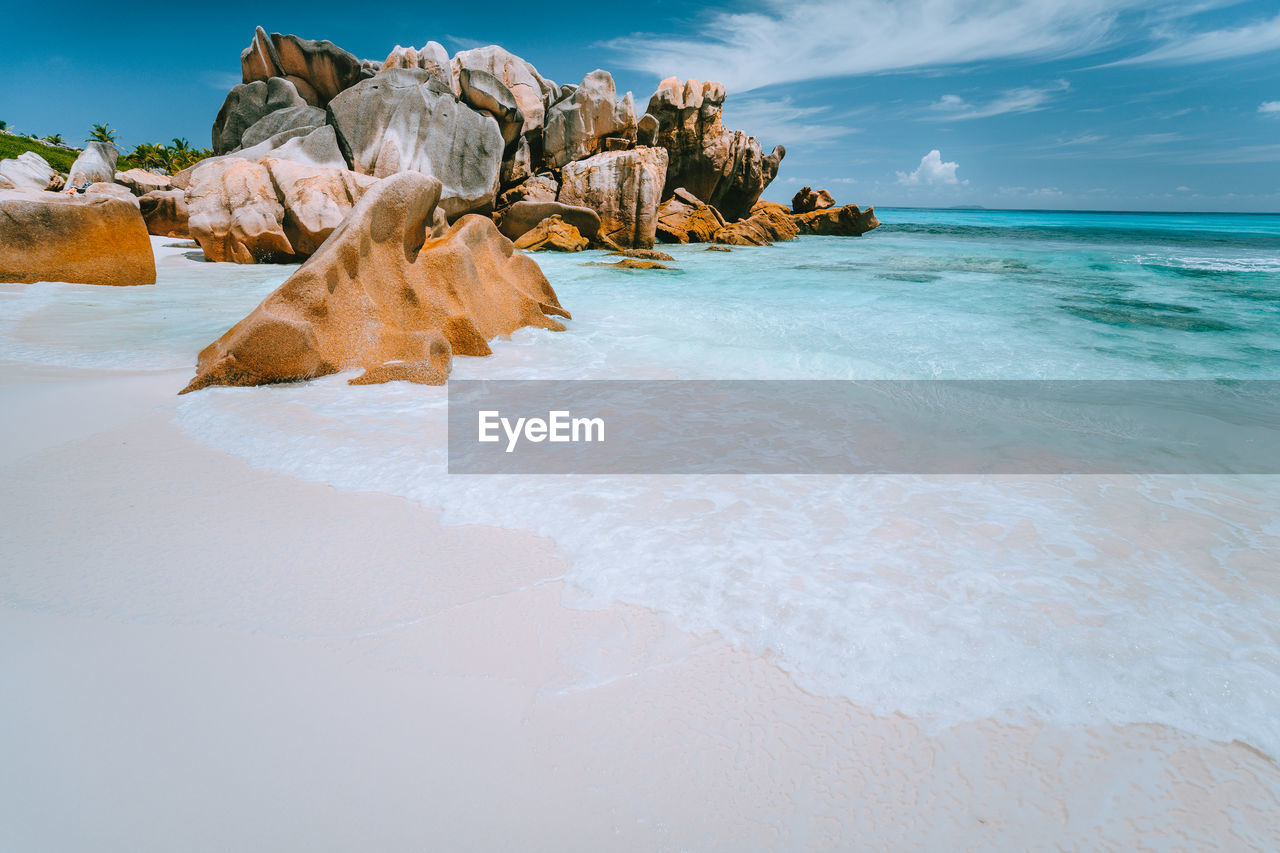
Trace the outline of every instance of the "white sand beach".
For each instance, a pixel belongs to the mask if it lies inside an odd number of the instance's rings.
[[[537,850],[1275,849],[1280,767],[1241,743],[1217,743],[1161,726],[1013,726],[985,720],[935,731],[904,716],[875,717],[845,700],[808,695],[771,662],[732,649],[715,636],[692,636],[642,607],[575,608],[562,577],[567,564],[550,540],[495,528],[439,525],[432,510],[390,495],[346,492],[261,471],[189,439],[174,422],[175,395],[190,371],[128,372],[0,364],[0,408],[5,414],[0,506],[0,847],[6,850],[191,851],[502,849]]]

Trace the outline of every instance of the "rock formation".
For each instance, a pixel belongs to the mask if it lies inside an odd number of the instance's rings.
[[[797,215],[830,208],[835,204],[834,199],[830,192],[824,189],[815,192],[808,186],[804,186],[793,196],[791,204],[792,212]]]
[[[97,182],[87,187],[84,192],[85,196],[103,195],[121,199],[137,207],[139,206],[138,198],[128,188],[113,182]]]
[[[142,196],[153,191],[170,189],[172,184],[171,176],[159,174],[142,169],[136,168],[123,172],[117,172],[114,177],[115,182],[125,187],[136,196]]]
[[[411,47],[407,48],[397,45],[378,70],[385,70],[397,68],[425,70],[434,78],[456,94],[459,93],[457,74],[444,47],[436,42],[430,41],[421,50]]]
[[[294,83],[281,77],[271,77],[264,80],[247,81],[232,88],[228,94],[214,121],[212,132],[212,149],[215,154],[223,154],[240,147],[244,133],[266,116],[278,111],[309,106],[298,92]]]
[[[390,69],[362,82],[333,99],[328,108],[329,123],[336,129],[340,147],[354,171],[380,178],[405,171],[416,171],[436,177],[443,185],[441,205],[451,220],[468,212],[491,210],[494,204],[505,143],[495,118],[472,109],[438,84],[426,71],[415,69]]]
[[[345,218],[362,196],[378,180],[343,169],[324,168],[269,157],[264,162],[284,211],[283,230],[295,256],[307,257],[312,255]]]
[[[80,188],[87,184],[102,182],[114,182],[115,168],[119,155],[117,148],[112,143],[88,142],[69,170],[68,184]]]
[[[544,159],[549,168],[560,169],[572,161],[581,160],[606,149],[606,139],[613,138],[634,142],[636,134],[636,117],[634,101],[629,91],[619,100],[612,76],[604,70],[595,70],[588,74],[570,96],[552,104],[547,111],[544,135]]]
[[[109,285],[142,285],[155,283],[156,273],[152,249],[145,224],[136,203],[104,195],[69,195],[31,190],[0,190],[0,282],[34,282],[43,281]]]
[[[462,70],[469,69],[484,71],[501,81],[513,95],[523,117],[525,134],[536,134],[544,128],[545,100],[556,92],[553,84],[541,77],[531,64],[498,46],[488,46],[459,52],[453,60],[454,75],[459,77]]]
[[[464,216],[439,237],[430,235],[442,184],[422,174],[407,172],[387,178],[370,189],[321,249],[247,317],[199,354],[197,373],[183,393],[214,385],[251,385],[306,379],[357,366],[366,372],[352,382],[365,383],[398,379],[437,384],[446,381],[452,355],[489,355],[488,339],[528,326],[559,330],[564,327],[551,317],[568,316],[534,261],[521,253],[483,216]]]
[[[717,231],[727,223],[715,208],[706,204],[683,188],[677,188],[671,197],[662,203],[658,211],[658,221],[656,229],[656,238],[665,243],[698,243],[711,241]]]
[[[554,215],[540,221],[535,227],[526,232],[514,241],[515,249],[526,251],[552,251],[575,252],[582,251],[588,247],[589,241],[572,225],[568,223],[559,215]]]
[[[602,234],[622,247],[649,248],[653,246],[657,223],[657,211],[668,163],[667,151],[662,148],[640,148],[631,150],[607,152],[567,164],[561,172],[560,203],[591,208],[600,215]]]
[[[592,208],[549,201],[520,201],[503,210],[498,218],[498,225],[501,232],[510,239],[515,240],[534,228],[541,222],[552,217],[558,217],[575,228],[581,235],[589,240],[597,237],[601,224],[600,216]]]
[[[830,236],[859,236],[881,225],[872,207],[862,210],[856,205],[846,205],[838,208],[822,209],[792,217],[802,234]]]
[[[328,41],[317,41],[276,33],[268,34],[259,26],[250,45],[241,55],[243,83],[267,80],[271,78],[283,78],[293,83],[299,95],[311,106],[324,107],[339,93],[351,87],[368,75],[356,57]]]
[[[9,189],[21,189],[44,190],[50,187],[58,173],[36,152],[23,152],[15,158],[0,160],[0,190]]]
[[[725,89],[720,83],[667,78],[649,100],[648,112],[658,120],[657,144],[666,148],[671,156],[663,198],[671,196],[676,188],[683,187],[701,200],[716,207],[726,219],[731,221],[745,217],[776,174],[786,149],[778,145],[767,157],[756,140],[741,131],[729,131],[721,121],[722,105],[726,97]]]
[[[186,238],[190,236],[188,222],[189,216],[186,201],[186,193],[181,190],[154,190],[138,198],[139,206],[149,234],[157,236]]]
[[[785,206],[774,203],[761,202],[756,205],[748,218],[727,225],[716,232],[713,238],[716,243],[735,245],[745,245],[764,246],[775,242],[793,239],[801,232],[789,210]]]

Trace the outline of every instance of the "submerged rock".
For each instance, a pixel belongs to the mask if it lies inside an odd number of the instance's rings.
[[[667,167],[667,151],[661,148],[639,148],[625,151],[607,152],[567,164],[561,172],[560,203],[590,208],[600,214],[600,234],[621,247],[649,248],[653,247],[657,221],[657,211]]]
[[[562,330],[553,316],[568,317],[536,263],[521,253],[484,217],[465,215],[438,238],[431,235],[441,182],[413,171],[389,177],[368,190],[347,219],[312,258],[243,320],[199,354],[197,373],[182,393],[213,385],[253,385],[312,378],[352,367],[366,370],[354,383],[382,382],[398,379],[435,384],[446,381],[452,355],[489,355],[488,340],[526,326]]]
[[[578,252],[587,248],[590,242],[572,225],[566,222],[558,215],[554,215],[541,221],[533,228],[514,241],[515,249],[527,251],[549,251]]]
[[[634,258],[624,258],[616,263],[595,263],[590,265],[625,270],[671,270],[673,268],[659,262]]]
[[[104,195],[70,195],[30,190],[0,190],[0,282],[34,282],[43,281],[122,286],[154,284],[156,279],[155,263],[147,229],[136,202]]]
[[[657,261],[674,261],[675,259],[672,255],[660,251],[648,249],[623,249],[610,252],[610,255],[621,256],[642,260]]]

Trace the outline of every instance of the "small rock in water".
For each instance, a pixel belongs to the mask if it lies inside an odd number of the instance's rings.
[[[669,270],[675,269],[659,262],[627,257],[615,263],[601,263],[597,262],[588,265],[607,267],[616,269],[639,270],[648,270],[652,269]]]
[[[643,260],[656,261],[673,261],[676,259],[667,253],[656,250],[640,249],[621,249],[609,253],[612,255]]]

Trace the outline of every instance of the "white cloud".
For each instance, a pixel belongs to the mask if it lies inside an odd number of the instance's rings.
[[[1052,85],[1040,88],[1022,87],[1008,90],[985,104],[974,105],[955,95],[943,95],[941,99],[930,106],[932,113],[924,118],[952,121],[983,118],[1012,113],[1023,113],[1042,110],[1053,95],[1070,89],[1069,81],[1059,80]]]
[[[1258,106],[1258,112],[1264,115],[1273,116],[1280,116],[1280,100],[1274,101],[1264,102]]]
[[[956,173],[959,167],[958,162],[943,162],[939,149],[934,149],[922,157],[919,165],[912,173],[897,172],[898,183],[911,186],[923,184],[932,185],[938,184],[959,185],[968,184],[967,180],[963,181],[959,180]]]
[[[733,92],[774,84],[907,69],[934,68],[964,63],[1004,59],[1057,57],[1087,54],[1113,43],[1112,30],[1121,12],[1151,8],[1141,0],[773,0],[761,0],[752,11],[710,13],[686,35],[635,34],[609,42],[627,66],[660,75],[720,80]]]
[[[1165,43],[1146,53],[1114,62],[1109,65],[1146,64],[1180,64],[1204,62],[1252,55],[1280,48],[1280,13],[1273,18],[1234,28],[1217,30],[1194,34],[1165,28],[1154,33]]]

